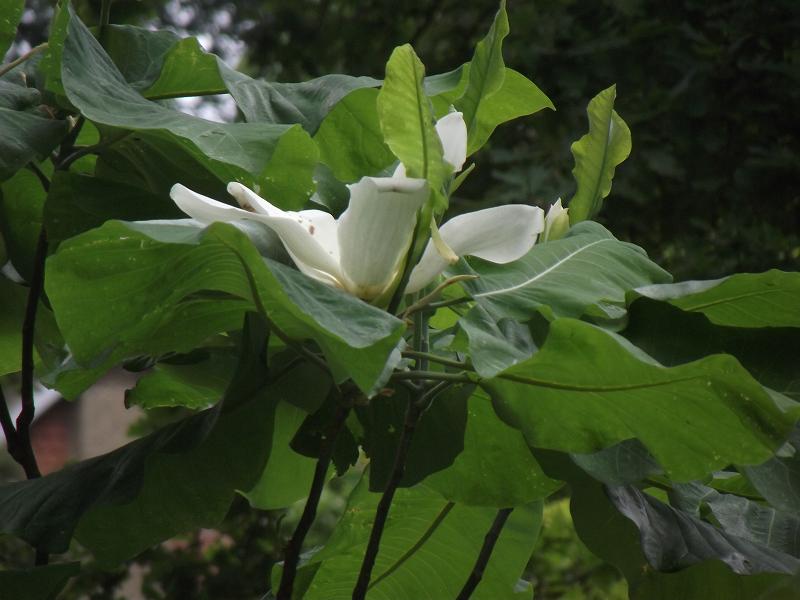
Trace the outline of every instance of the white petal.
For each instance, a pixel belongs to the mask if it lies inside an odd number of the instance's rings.
[[[501,264],[508,263],[521,257],[529,251],[536,241],[537,235],[543,230],[544,224],[543,212],[541,208],[524,205],[505,205],[477,211],[454,217],[440,228],[441,237],[458,256],[470,255]],[[435,248],[433,244],[429,242],[421,259],[414,269],[405,292],[412,293],[424,287],[447,267],[448,263]]]
[[[408,250],[416,222],[417,211],[428,198],[429,192],[426,180],[411,178],[381,178],[363,177],[358,183],[349,185],[350,199],[348,208],[339,219],[338,237],[341,256],[341,267],[349,292],[365,299],[371,299],[380,295],[394,279]]]
[[[174,184],[170,191],[170,196],[178,207],[189,216],[204,224],[209,224],[216,221],[231,221],[248,218],[253,216],[246,211],[212,199],[191,190],[181,184]]]
[[[263,223],[272,229],[280,238],[290,255],[302,272],[320,279],[314,272],[321,271],[336,280],[340,278],[338,247],[335,240],[336,223],[331,215],[324,216],[323,211],[284,211],[266,201],[246,187],[236,182],[230,182],[227,191],[236,198],[241,205],[254,210],[251,212],[242,210],[245,218]]]
[[[444,160],[454,167],[454,172],[460,172],[466,159],[467,149],[467,128],[461,112],[451,112],[440,119],[436,124],[436,130],[442,143]]]

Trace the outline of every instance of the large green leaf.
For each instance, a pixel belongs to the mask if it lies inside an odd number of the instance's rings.
[[[67,97],[87,118],[97,123],[136,132],[145,139],[164,142],[191,154],[197,162],[209,169],[223,182],[239,180],[287,209],[301,207],[313,191],[312,172],[317,159],[316,147],[308,135],[298,126],[267,124],[221,124],[190,116],[144,98],[130,86],[102,48],[75,15],[70,18],[62,59],[62,79]]]
[[[6,570],[0,571],[0,598],[34,600],[55,600],[66,585],[70,578],[78,574],[80,570],[80,563],[75,562],[71,563],[62,563],[40,566],[25,570]]]
[[[271,319],[285,334],[298,340],[313,339],[321,347],[338,378],[351,377],[365,392],[370,390],[384,370],[384,365],[404,330],[402,321],[349,295],[312,280],[293,269],[263,259],[242,231],[228,224],[216,223],[204,230],[194,227],[152,223],[126,224],[114,221],[65,242],[48,262],[47,289],[60,327],[78,363],[87,365],[98,359],[191,350],[211,334],[231,329],[230,324],[245,310],[263,307]],[[91,329],[83,326],[91,320]]]
[[[631,150],[631,136],[629,128],[613,108],[616,95],[616,86],[612,86],[594,97],[590,102],[587,109],[589,120],[589,132],[577,141],[572,144],[571,148],[575,161],[573,172],[577,185],[577,190],[569,204],[569,212],[570,222],[574,224],[591,218],[601,209],[603,199],[610,193],[615,168],[627,158]]]
[[[424,91],[423,84],[425,68],[411,46],[407,44],[395,49],[386,65],[386,76],[377,99],[377,108],[384,141],[404,166],[408,176],[427,179],[435,192],[441,189],[449,170],[443,160],[442,144],[435,128],[431,104]]]
[[[339,180],[347,182],[355,181],[366,175],[376,175],[389,166],[396,160],[390,149],[384,142],[379,121],[376,102],[379,92],[372,88],[361,88],[350,93],[341,100],[323,120],[314,138],[319,147],[321,162],[325,163]]]
[[[276,83],[253,79],[220,63],[221,74],[225,84],[248,122],[254,123],[259,122],[282,124],[300,124],[311,134],[315,133],[325,116],[342,98],[355,89],[380,85],[380,81],[369,77],[355,77],[339,74],[326,75],[309,81],[298,83]]]
[[[463,450],[456,458],[452,465],[427,477],[424,483],[450,501],[467,505],[498,507],[519,506],[548,496],[559,487],[560,483],[547,477],[531,453],[521,433],[501,421],[493,411],[489,397],[481,390],[477,390],[468,400],[467,422],[463,442]]]
[[[467,579],[496,511],[492,508],[468,507],[448,502],[424,485],[398,490],[386,523],[368,594],[372,600],[404,598],[437,599],[455,597]],[[327,544],[300,569],[297,580],[303,584],[296,591],[295,598],[332,600],[350,598],[359,569],[380,494],[370,493],[363,480],[351,495],[346,512]],[[491,600],[531,598],[530,585],[517,591],[515,587],[533,549],[541,522],[541,502],[515,509],[504,527],[482,579],[472,598]]]
[[[109,565],[129,557],[153,544],[181,532],[202,526],[213,526],[225,516],[236,489],[248,489],[263,470],[271,446],[272,419],[276,404],[292,395],[296,383],[295,372],[290,372],[271,382],[264,366],[265,330],[255,326],[247,330],[238,372],[222,403],[101,456],[77,463],[39,479],[8,484],[0,487],[0,521],[3,531],[14,534],[51,553],[63,553],[67,548],[77,525],[80,542],[95,553],[101,563]]]
[[[788,327],[800,328],[800,273],[771,270],[763,273],[753,274],[746,273],[733,275],[724,279],[708,281],[691,281],[667,285],[649,286],[638,290],[631,296],[642,296],[657,300],[666,301],[684,311],[704,314],[712,324],[723,326],[745,328]]]
[[[44,212],[44,218],[47,229],[49,242],[54,245],[62,240],[101,225],[110,219],[138,220],[178,218],[183,214],[168,197],[154,195],[140,188],[95,177],[65,172],[56,172],[53,177]]]
[[[628,299],[634,299],[628,308],[628,319],[624,336],[664,364],[670,365],[688,362],[713,353],[727,353],[735,356],[759,382],[781,393],[800,401],[800,374],[796,366],[800,363],[800,327],[767,327],[759,328],[748,326],[733,327],[714,324],[706,313],[681,310],[668,301],[655,300],[633,293]],[[775,306],[775,320],[780,319],[792,310],[791,302],[787,302],[782,306]],[[758,320],[770,318],[767,314],[758,314]],[[652,286],[652,291],[672,286]]]
[[[22,15],[24,7],[24,0],[0,0],[0,31],[0,63],[5,55],[16,35],[17,27]]]
[[[542,305],[549,306],[556,316],[580,317],[588,307],[598,303],[622,305],[627,291],[649,283],[670,281],[669,274],[649,260],[642,249],[632,244],[619,241],[599,224],[590,222],[573,227],[566,238],[535,245],[531,251],[521,259],[505,265],[499,265],[477,259],[471,260],[467,269],[463,264],[452,271],[480,275],[479,279],[461,283],[475,300],[496,318],[507,317],[525,321]]]
[[[552,323],[545,344],[533,357],[482,383],[492,396],[497,412],[510,424],[521,429],[532,446],[577,453],[589,453],[633,437],[640,440],[673,479],[681,481],[693,480],[731,463],[757,464],[769,458],[789,432],[800,411],[794,406],[787,410],[777,406],[771,397],[731,356],[717,355],[676,367],[663,367],[621,339],[587,323],[570,319],[559,319]]]

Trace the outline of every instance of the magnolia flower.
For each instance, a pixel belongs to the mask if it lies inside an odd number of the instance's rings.
[[[271,204],[240,183],[229,182],[227,190],[243,208],[237,208],[201,195],[180,184],[173,185],[170,195],[181,210],[200,222],[251,220],[262,223],[277,234],[293,261],[303,273],[326,284],[340,288],[367,301],[374,300],[392,291],[404,267],[404,263],[413,235],[419,210],[428,199],[429,191],[427,180],[407,177],[405,167],[400,163],[392,177],[364,177],[357,183],[348,185],[350,196],[349,206],[338,219],[320,210],[284,211]],[[498,263],[506,263],[521,257],[529,250],[544,227],[543,211],[535,206],[507,205],[478,211],[453,218],[438,229],[432,226],[432,239],[412,273],[405,292],[410,293],[421,289],[461,256],[472,255]],[[467,131],[461,113],[450,113],[435,124],[442,143],[443,157],[455,173],[461,169],[466,159]]]
[[[568,210],[562,207],[561,199],[559,198],[549,209],[545,218],[544,225],[544,231],[542,234],[543,241],[553,240],[562,238],[569,229],[570,225],[569,223]]]

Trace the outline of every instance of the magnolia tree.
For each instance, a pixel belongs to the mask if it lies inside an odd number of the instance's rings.
[[[622,571],[633,599],[794,598],[800,564],[800,439],[797,432],[800,350],[800,275],[776,271],[677,284],[636,245],[618,240],[593,218],[610,192],[614,171],[632,149],[629,129],[614,109],[615,88],[600,92],[588,105],[589,132],[572,145],[577,190],[565,209],[557,199],[546,211],[523,202],[452,216],[448,202],[481,159],[471,159],[501,123],[554,107],[541,89],[502,62],[502,42],[510,29],[503,4],[469,62],[448,73],[429,75],[409,44],[389,56],[383,80],[337,74],[291,85],[252,79],[171,32],[108,24],[107,1],[99,27],[91,32],[65,2],[54,18],[49,41],[0,69],[0,157],[2,241],[0,248],[0,375],[19,374],[22,409],[15,422],[4,399],[0,407],[7,448],[28,479],[0,486],[0,527],[35,548],[35,566],[0,572],[2,598],[51,598],[82,569],[60,557],[76,542],[111,567],[176,534],[220,523],[238,493],[256,509],[277,509],[305,499],[304,510],[280,561],[264,579],[263,593],[282,599],[531,598],[531,585],[520,578],[537,541],[544,500],[568,490],[575,529],[590,550]],[[144,372],[125,402],[144,408],[184,407],[186,417],[111,452],[41,477],[30,441],[35,380],[71,399],[118,365]],[[350,470],[361,477],[325,546],[304,545],[326,481]],[[177,110],[172,98],[229,93],[244,120],[217,124]],[[22,2],[5,0],[0,28],[4,51],[14,34]]]

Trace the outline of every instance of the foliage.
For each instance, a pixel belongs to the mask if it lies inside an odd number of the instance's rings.
[[[55,13],[47,47],[1,71],[0,92],[3,270],[0,279],[0,375],[19,373],[22,413],[13,423],[3,397],[0,410],[9,453],[25,470],[26,479],[0,485],[0,531],[33,548],[35,567],[16,563],[0,573],[0,594],[100,593],[120,580],[119,566],[133,559],[151,566],[143,587],[148,598],[273,593],[279,598],[530,598],[532,579],[548,593],[549,551],[528,571],[548,498],[568,493],[575,531],[592,555],[623,573],[630,598],[767,598],[789,588],[799,567],[796,464],[800,390],[794,358],[800,345],[800,273],[775,270],[679,284],[638,246],[619,239],[592,219],[608,202],[616,167],[630,154],[631,135],[608,86],[590,101],[588,132],[572,145],[576,191],[569,206],[571,227],[564,235],[535,241],[554,215],[521,203],[461,215],[457,193],[474,168],[460,168],[470,154],[478,174],[504,144],[501,124],[554,106],[546,94],[503,60],[510,22],[503,1],[467,63],[432,75],[409,43],[388,53],[384,80],[336,74],[294,84],[250,78],[173,33],[101,22],[94,33],[67,2]],[[180,412],[118,449],[41,477],[30,446],[33,376],[74,399],[110,369],[148,370],[128,396],[128,404]],[[229,93],[243,119],[219,124],[176,110],[172,98]],[[346,285],[362,265],[390,264],[377,291]],[[230,553],[226,533],[206,545],[198,535],[158,544],[196,529],[217,527],[227,515],[228,533],[244,540]],[[335,470],[345,505],[317,516],[326,483]],[[418,268],[441,265],[419,293],[405,294]],[[580,549],[577,577],[597,569]],[[217,572],[257,574],[255,581],[212,577]],[[397,206],[410,207],[411,220],[397,218]],[[228,190],[242,208],[223,202]],[[105,580],[93,567],[113,569]]]

